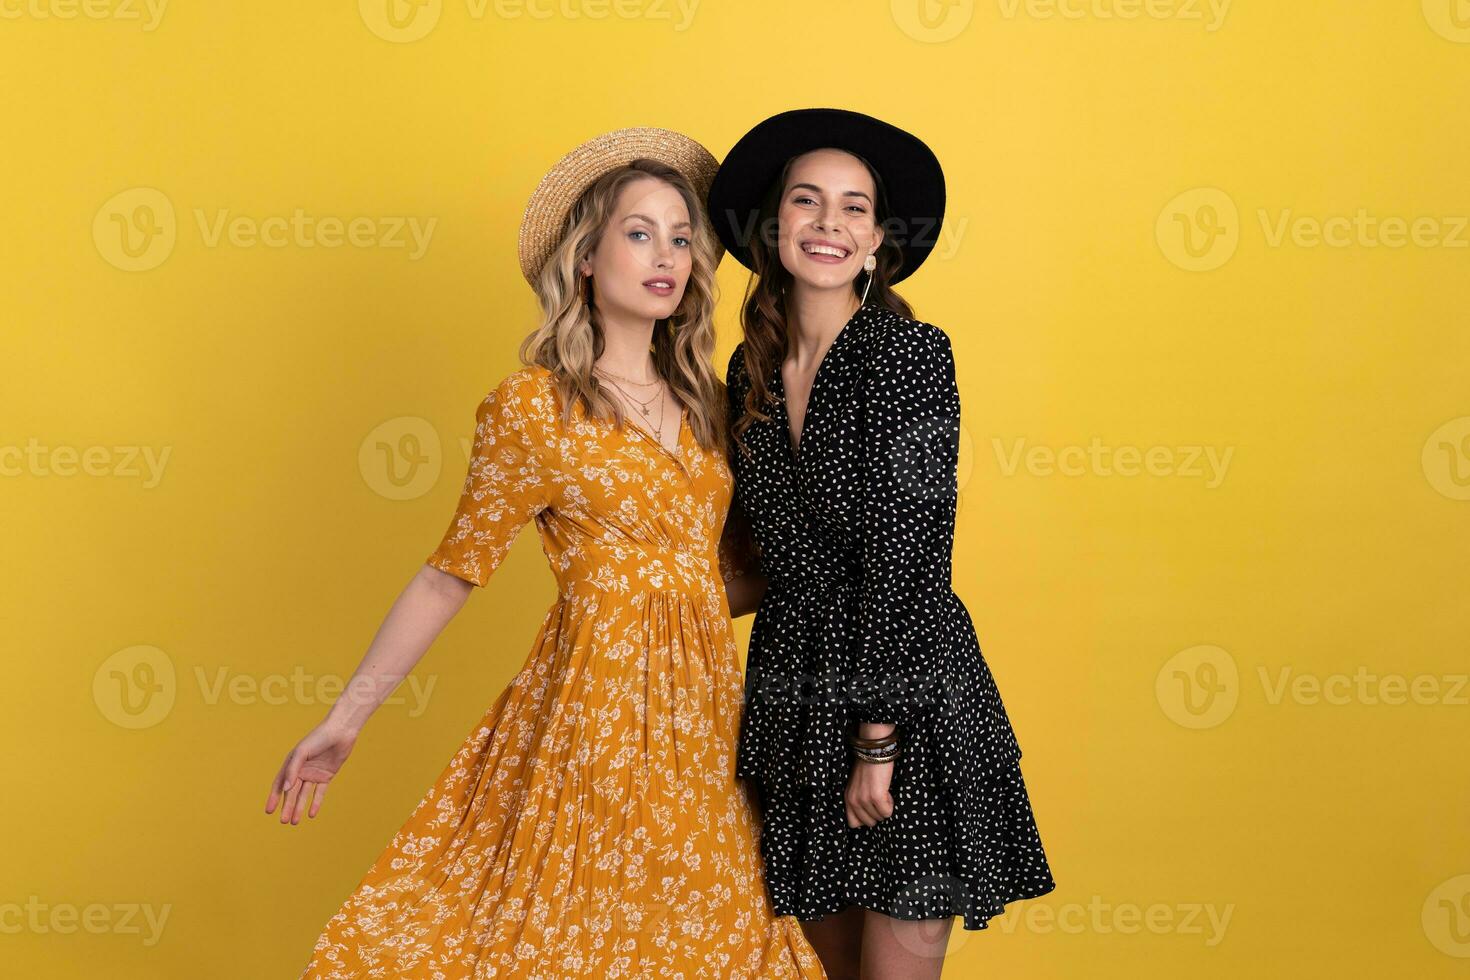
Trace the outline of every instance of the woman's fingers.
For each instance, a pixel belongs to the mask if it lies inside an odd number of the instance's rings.
[[[894,804],[891,794],[885,790],[875,805],[875,809],[879,819],[886,819],[892,815],[894,808]]]
[[[329,783],[324,782],[316,785],[316,790],[311,808],[309,814],[310,817],[315,818],[320,811],[324,797],[328,788]]]
[[[272,783],[265,810],[266,813],[274,812],[276,804],[281,801],[289,787],[292,776],[292,766],[295,753],[294,749],[282,764]]]
[[[312,796],[312,791],[315,784],[309,781],[303,780],[300,784],[301,789],[298,795],[291,821],[293,825],[299,824],[304,811]]]
[[[292,780],[286,788],[280,816],[280,824],[286,824],[290,822],[290,815],[294,807],[301,788],[300,780]]]

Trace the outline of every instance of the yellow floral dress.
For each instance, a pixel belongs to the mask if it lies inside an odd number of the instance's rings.
[[[302,978],[407,978],[600,977],[805,978],[825,975],[795,918],[774,916],[764,885],[757,819],[733,770],[744,687],[720,568],[733,559],[721,546],[733,479],[723,453],[702,448],[684,423],[674,453],[637,425],[589,418],[579,406],[564,425],[550,371],[534,364],[509,374],[478,406],[473,455],[456,514],[428,564],[483,587],[526,522],[534,520],[559,588],[523,667],[469,734],[444,771],[320,935]]]

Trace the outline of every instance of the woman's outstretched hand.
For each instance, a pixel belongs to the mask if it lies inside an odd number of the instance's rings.
[[[352,750],[358,735],[325,720],[306,735],[289,753],[273,781],[265,809],[266,814],[273,813],[278,802],[284,797],[280,818],[281,824],[298,824],[309,798],[311,802],[308,816],[315,818],[320,811],[329,781],[336,775]]]

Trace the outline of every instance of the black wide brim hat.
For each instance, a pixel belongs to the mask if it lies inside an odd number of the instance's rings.
[[[752,268],[750,238],[756,231],[760,207],[788,160],[811,150],[833,148],[848,151],[866,160],[881,177],[889,214],[883,225],[886,238],[901,247],[903,262],[889,282],[896,283],[911,275],[928,257],[938,240],[946,201],[943,171],[936,156],[922,140],[898,127],[861,113],[831,107],[784,111],[757,124],[736,143],[718,169],[708,195],[708,214],[722,244],[744,267]]]

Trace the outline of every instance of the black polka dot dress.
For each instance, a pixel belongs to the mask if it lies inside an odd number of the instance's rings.
[[[779,401],[741,435],[751,455],[733,451],[737,506],[750,526],[769,585],[753,623],[736,770],[756,791],[768,888],[776,911],[810,921],[855,904],[902,919],[962,916],[964,929],[981,929],[1009,903],[1055,889],[1019,765],[1021,751],[965,606],[950,587],[960,408],[950,341],[941,329],[868,305],[845,324],[825,355],[814,380],[797,450],[791,444],[779,365],[766,384]],[[896,723],[904,747],[892,774],[893,815],[872,827],[848,827],[843,796],[853,764],[847,737],[861,721]],[[742,342],[731,358],[727,379],[732,418],[739,417],[749,385]]]

